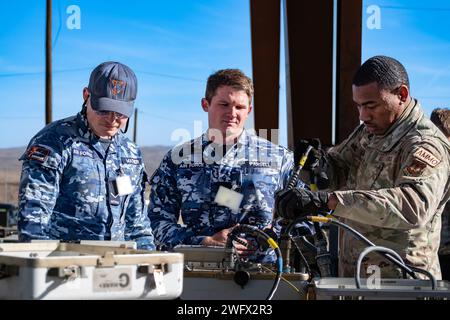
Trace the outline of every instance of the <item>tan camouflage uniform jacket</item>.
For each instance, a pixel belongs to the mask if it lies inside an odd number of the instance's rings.
[[[388,247],[396,251],[407,263],[428,270],[440,280],[441,274],[437,253],[439,246],[441,227],[441,214],[450,195],[449,184],[449,158],[450,146],[446,137],[425,117],[418,101],[412,100],[401,116],[383,136],[371,135],[362,124],[341,144],[328,151],[329,173],[332,183],[331,190],[340,190],[334,192],[339,202],[333,214],[368,238],[377,245]],[[346,231],[340,233],[339,275],[346,277],[354,276],[355,264],[361,251],[366,247],[351,234]],[[400,271],[392,266],[376,253],[370,253],[363,262],[362,270],[367,270],[368,265],[379,265],[382,277],[395,278],[401,277]]]
[[[448,202],[442,214],[442,225],[441,238],[441,242],[439,250],[439,254],[444,255],[450,255],[450,222],[449,218],[450,214],[450,202]]]

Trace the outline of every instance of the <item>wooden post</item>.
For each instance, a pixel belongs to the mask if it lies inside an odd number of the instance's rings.
[[[280,39],[280,0],[250,0],[251,19],[252,55],[253,77],[254,87],[255,91],[254,96],[254,108],[255,130],[265,138],[275,143],[278,143],[278,133],[271,137],[271,129],[278,129],[279,125],[279,81]],[[266,130],[260,132],[261,128]],[[267,137],[264,136],[267,131]]]

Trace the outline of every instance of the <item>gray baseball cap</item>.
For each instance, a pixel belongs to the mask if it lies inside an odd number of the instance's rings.
[[[137,91],[137,79],[133,71],[127,66],[121,63],[108,61],[110,62],[105,62],[96,67],[91,73],[88,88],[90,92],[91,102],[92,108],[97,111],[114,111],[130,117],[133,112],[134,100],[136,99]]]

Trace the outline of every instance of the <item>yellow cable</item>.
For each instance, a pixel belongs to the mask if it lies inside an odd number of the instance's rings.
[[[276,242],[271,238],[267,239],[267,241],[268,243],[272,249],[276,249],[279,248]]]
[[[308,220],[312,222],[316,222],[329,223],[331,219],[330,217],[313,216],[308,216]]]
[[[296,291],[298,292],[296,293],[300,293],[300,290],[293,284],[288,280],[286,279],[282,276],[281,275],[281,279],[284,281]],[[275,272],[269,268],[263,265],[260,266],[262,267],[268,271],[274,274],[276,274],[276,272]]]
[[[299,166],[300,165],[303,167],[307,159],[307,155],[303,155],[299,162]]]

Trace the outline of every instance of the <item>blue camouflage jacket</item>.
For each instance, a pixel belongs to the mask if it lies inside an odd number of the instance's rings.
[[[19,239],[24,242],[33,239],[56,239],[72,241],[81,240],[101,240],[136,241],[139,249],[155,249],[153,235],[145,207],[144,194],[146,178],[143,161],[140,149],[123,134],[119,132],[113,139],[106,152],[101,143],[89,128],[84,115],[80,112],[78,115],[51,123],[34,136],[20,159],[23,163],[19,194],[19,219],[18,223]],[[113,189],[112,181],[119,175],[120,169],[131,178],[134,193],[124,196],[117,196]]]
[[[231,227],[238,223],[256,225],[262,229],[273,223],[274,192],[282,188],[287,181],[293,166],[293,154],[283,147],[279,146],[248,132],[244,131],[237,143],[222,156],[216,154],[216,148],[208,140],[206,133],[196,139],[174,148],[167,153],[151,179],[149,214],[157,245],[163,245],[170,248],[180,244],[196,245],[201,243],[205,236],[210,236],[223,229]],[[235,213],[225,206],[221,206],[213,201],[220,185],[239,192],[243,194],[243,199],[239,208],[239,212]],[[180,213],[184,225],[178,224]]]

